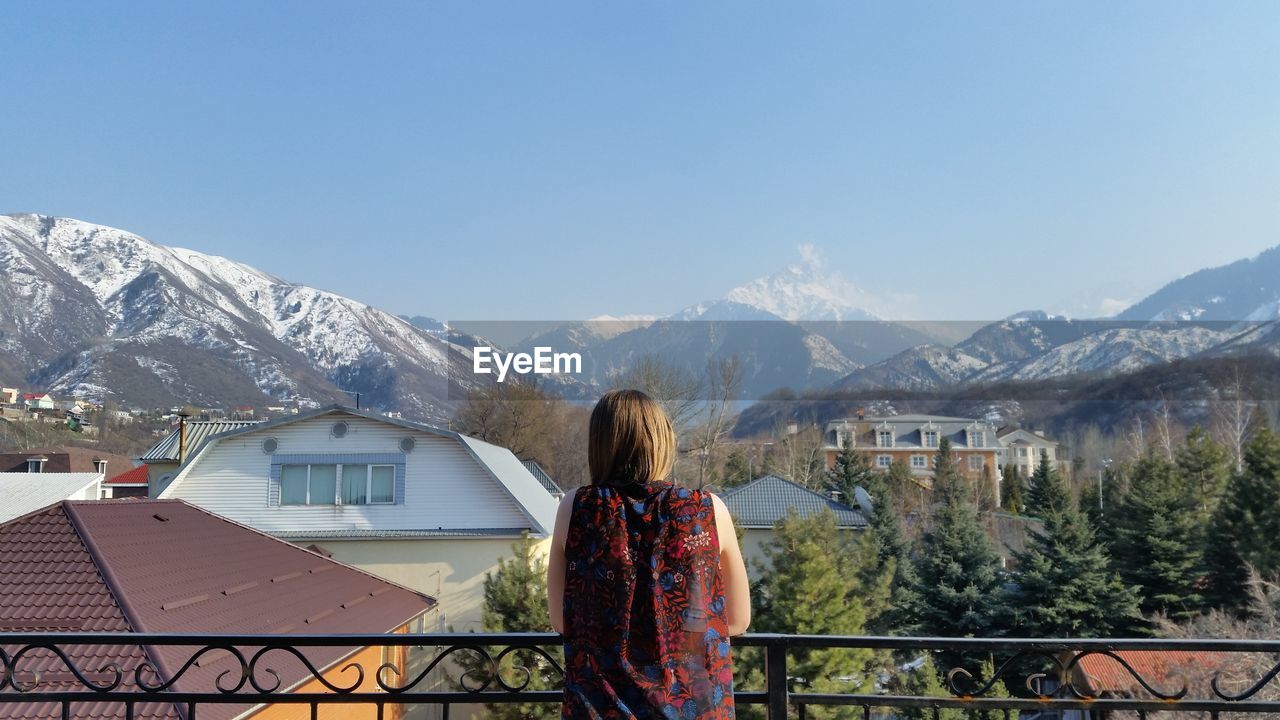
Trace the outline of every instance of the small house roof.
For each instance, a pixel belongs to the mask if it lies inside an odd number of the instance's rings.
[[[345,414],[454,440],[466,450],[505,492],[512,497],[519,509],[530,521],[530,529],[541,535],[550,535],[553,531],[558,502],[509,449],[502,447],[453,431],[340,405],[331,405],[298,414],[246,425],[218,434],[207,435],[200,443],[187,453],[186,461],[175,475],[175,483],[179,481],[185,471],[197,462],[206,449],[216,442],[252,432],[258,432],[334,414]],[[167,496],[163,490],[160,497]]]
[[[104,481],[104,484],[114,486],[141,485],[143,486],[148,485],[148,466],[144,464],[135,467],[123,473],[114,476]]]
[[[0,474],[0,495],[4,500],[0,505],[0,522],[4,522],[79,494],[89,486],[101,482],[102,475],[94,473],[32,473],[9,472]]]
[[[1221,668],[1228,660],[1227,655],[1219,652],[1184,650],[1115,650],[1115,655],[1119,657],[1152,686],[1163,692],[1176,692],[1187,682],[1198,676],[1211,677],[1216,668]],[[1121,694],[1142,693],[1143,689],[1131,673],[1115,659],[1107,655],[1092,654],[1081,657],[1079,666],[1089,687],[1096,693]]]
[[[835,513],[838,527],[860,529],[867,527],[867,520],[861,511],[775,475],[765,475],[747,484],[725,493],[722,500],[739,526],[750,528],[771,528],[793,509],[802,517],[808,517],[825,509]]]
[[[138,500],[127,502],[61,502],[0,525],[0,566],[14,569],[13,581],[0,585],[0,632],[83,631],[212,634],[375,634],[396,630],[435,605],[431,598],[213,514],[180,500]],[[82,667],[99,667],[110,661],[119,664],[126,680],[124,691],[131,691],[136,668],[144,661],[153,663],[163,675],[172,675],[190,656],[191,650],[172,646],[109,646],[105,648],[73,645],[63,649]],[[234,656],[226,653],[205,655],[176,682],[176,690],[199,691],[214,687],[219,673],[239,674]],[[311,676],[297,660],[282,656],[273,666],[284,690]],[[312,665],[324,669],[357,649],[348,647],[300,648]],[[240,715],[257,702],[242,705],[214,704],[201,708],[201,716],[224,720]],[[0,717],[46,716],[38,702],[0,706]],[[119,709],[102,703],[74,707],[74,717],[113,717]],[[172,706],[158,704],[138,709],[137,717],[179,717]],[[63,670],[56,658],[49,658],[48,669]]]
[[[216,420],[214,421],[187,421],[186,426],[185,450],[188,456],[202,443],[211,436],[243,428],[262,424],[262,421],[227,420]],[[179,454],[180,434],[178,428],[174,428],[170,433],[145,452],[140,458],[143,463],[158,462],[179,462]]]

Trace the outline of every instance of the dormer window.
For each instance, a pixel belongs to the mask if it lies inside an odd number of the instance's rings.
[[[44,465],[48,458],[41,457],[36,458],[29,458],[27,461],[27,473],[42,473]]]
[[[937,448],[939,443],[939,434],[937,430],[924,430],[922,433],[922,441],[923,447],[930,448]]]
[[[105,475],[107,466],[107,460],[95,459],[93,460],[94,472],[96,473]]]
[[[882,429],[877,431],[877,447],[893,447],[894,443],[894,434],[892,430],[886,430]]]
[[[981,430],[971,429],[968,432],[968,447],[981,447],[985,446],[985,432]]]

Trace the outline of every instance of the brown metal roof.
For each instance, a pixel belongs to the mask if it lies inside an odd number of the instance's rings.
[[[0,525],[0,632],[128,632],[132,629],[85,546],[64,513],[61,503]],[[137,689],[132,680],[134,669],[147,658],[139,646],[118,645],[101,647],[71,646],[63,648],[78,667],[94,671],[113,662],[118,663],[127,678],[122,690]],[[69,691],[82,689],[67,672],[63,662],[44,650],[19,659],[17,679],[25,684],[32,682],[32,672],[40,672],[42,686]],[[48,703],[0,704],[0,718],[58,717],[58,707]],[[123,709],[99,703],[73,706],[75,718],[123,718]],[[137,706],[139,718],[178,718],[173,708],[165,705]],[[89,678],[98,684],[111,681],[111,677],[90,673]],[[2,646],[10,655],[18,649],[13,646]]]
[[[0,631],[82,630],[193,633],[290,634],[384,633],[397,629],[434,605],[433,599],[176,500],[141,500],[130,502],[67,501],[0,526]],[[214,678],[227,669],[239,676],[234,658],[226,654],[192,666],[176,685],[182,691],[214,691]],[[165,676],[176,670],[190,657],[192,648],[150,647],[145,651]],[[283,689],[309,678],[301,663],[284,653],[271,653],[269,666],[280,673]],[[304,652],[314,665],[324,669],[356,648],[308,648]],[[212,705],[201,708],[200,717],[230,718],[251,706]],[[0,705],[0,717],[24,717],[35,708]],[[97,714],[75,707],[74,717],[113,717],[98,707]],[[111,660],[137,666],[141,651]]]

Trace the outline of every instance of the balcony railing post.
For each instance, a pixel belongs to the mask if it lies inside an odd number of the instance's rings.
[[[767,720],[786,720],[789,700],[789,692],[787,672],[787,650],[785,639],[771,639],[765,646],[765,666],[767,701]]]

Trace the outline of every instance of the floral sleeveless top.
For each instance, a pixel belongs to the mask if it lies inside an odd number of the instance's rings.
[[[731,659],[714,511],[711,494],[657,482],[623,487],[589,486],[577,489],[565,548],[566,578],[564,601],[565,680],[563,718],[611,720],[658,718],[682,720],[725,720],[734,718]]]

